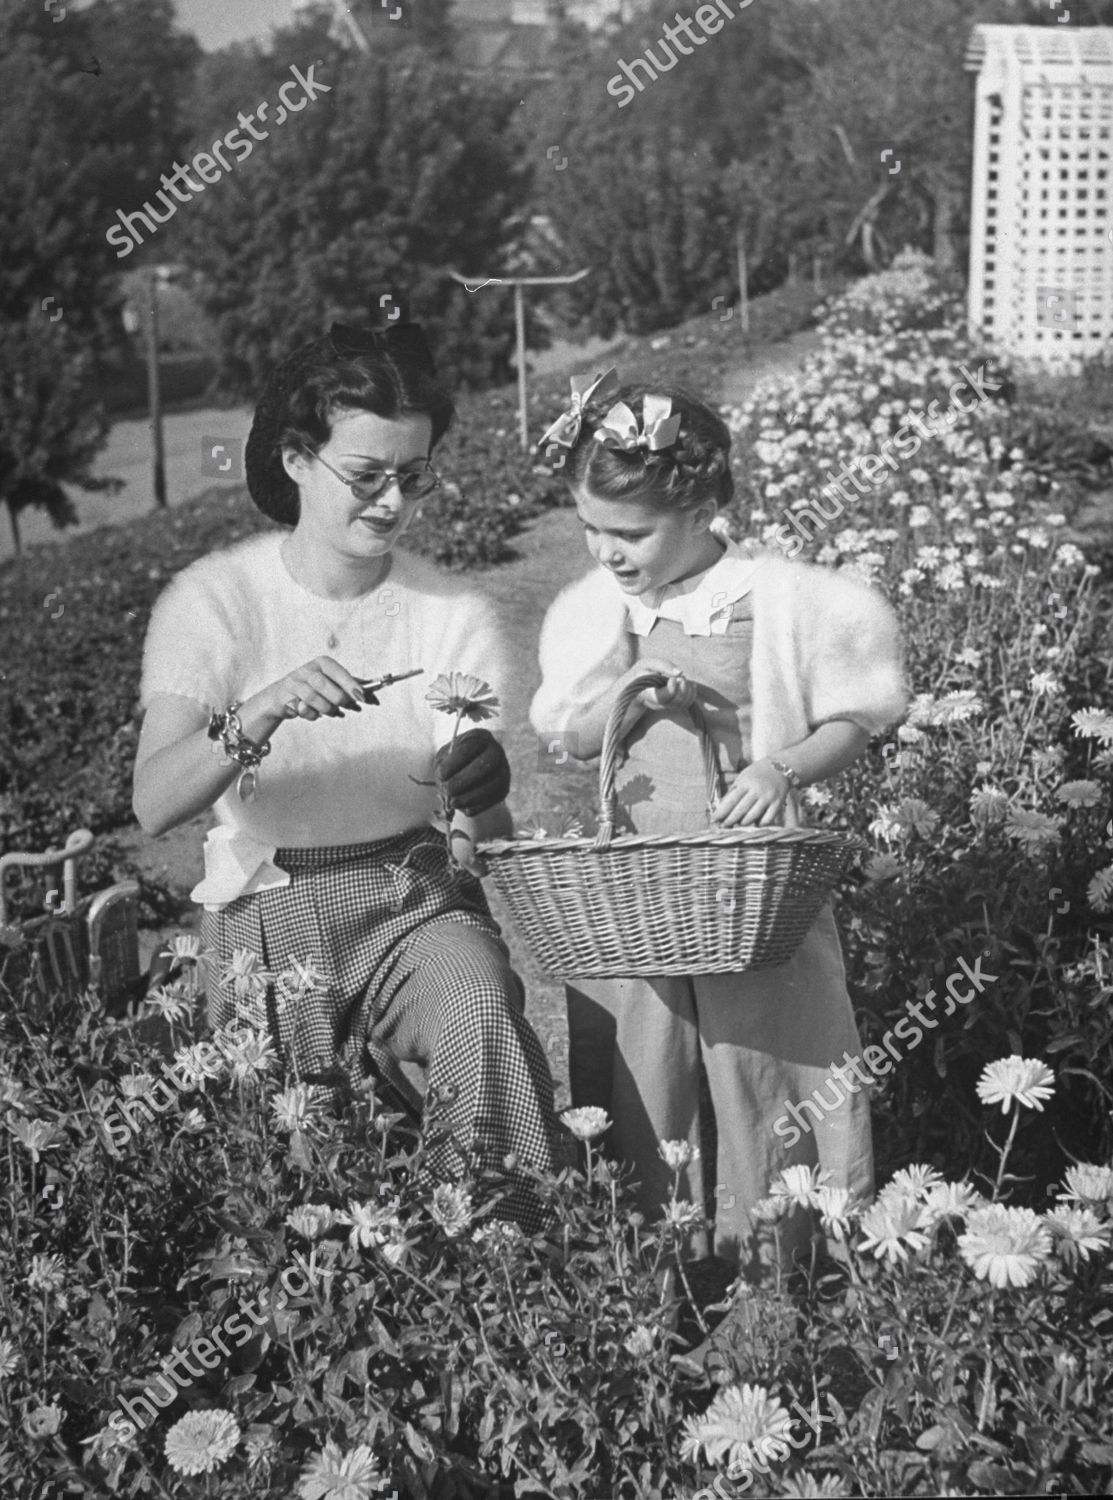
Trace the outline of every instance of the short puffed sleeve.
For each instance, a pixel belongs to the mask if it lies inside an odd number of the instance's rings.
[[[140,691],[140,706],[146,711],[153,696],[172,693],[190,698],[209,708],[220,708],[233,699],[237,634],[230,601],[222,597],[219,574],[203,560],[183,570],[158,597],[152,612],[144,647]]]

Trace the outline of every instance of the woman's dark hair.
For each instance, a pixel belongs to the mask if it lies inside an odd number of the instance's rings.
[[[599,408],[594,402],[588,406],[578,439],[571,451],[564,470],[566,481],[603,500],[636,500],[670,510],[688,510],[712,497],[723,508],[733,499],[734,486],[729,457],[732,439],[726,424],[704,404],[679,387],[648,387],[640,384],[623,387],[616,397],[632,409],[641,425],[643,399],[647,394],[671,398],[672,411],[682,416],[676,440],[669,448],[655,453],[641,447],[628,451],[601,443],[595,436],[613,402]]]
[[[433,447],[446,432],[455,414],[452,400],[436,379],[430,355],[419,330],[411,324],[388,330],[333,329],[330,334],[296,350],[273,373],[258,404],[245,455],[248,487],[256,504],[271,518],[291,526],[299,519],[298,488],[283,467],[282,452],[288,446],[313,453],[329,441],[334,415],[341,410],[366,411],[389,421],[424,415],[431,420]]]

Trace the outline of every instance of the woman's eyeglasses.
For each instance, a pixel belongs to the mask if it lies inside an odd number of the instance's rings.
[[[418,499],[433,491],[441,482],[438,474],[426,463],[423,468],[398,470],[384,467],[359,476],[355,479],[350,479],[331,465],[320,453],[307,450],[350,490],[357,501],[364,503],[379,497],[388,487],[392,480],[397,481],[403,495],[406,499]]]

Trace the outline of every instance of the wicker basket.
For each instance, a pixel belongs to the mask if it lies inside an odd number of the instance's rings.
[[[616,702],[606,728],[600,766],[601,821],[598,836],[486,841],[480,848],[495,883],[542,967],[553,972],[586,977],[616,977],[728,972],[768,968],[788,961],[810,928],[853,849],[852,841],[827,831],[774,828],[711,829],[693,834],[652,836],[614,835],[619,730],[631,701],[647,686],[663,686],[667,679],[653,672],[634,678]],[[690,711],[701,740],[710,803],[719,797],[722,784],[715,749],[698,708]]]

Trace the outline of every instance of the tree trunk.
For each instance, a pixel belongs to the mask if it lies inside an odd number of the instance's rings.
[[[16,557],[21,556],[21,536],[18,519],[18,511],[10,499],[6,502],[8,511],[13,542],[13,550]]]
[[[936,268],[943,274],[957,270],[959,259],[958,240],[953,228],[960,204],[960,196],[956,189],[948,185],[932,183],[932,225],[933,257]]]

